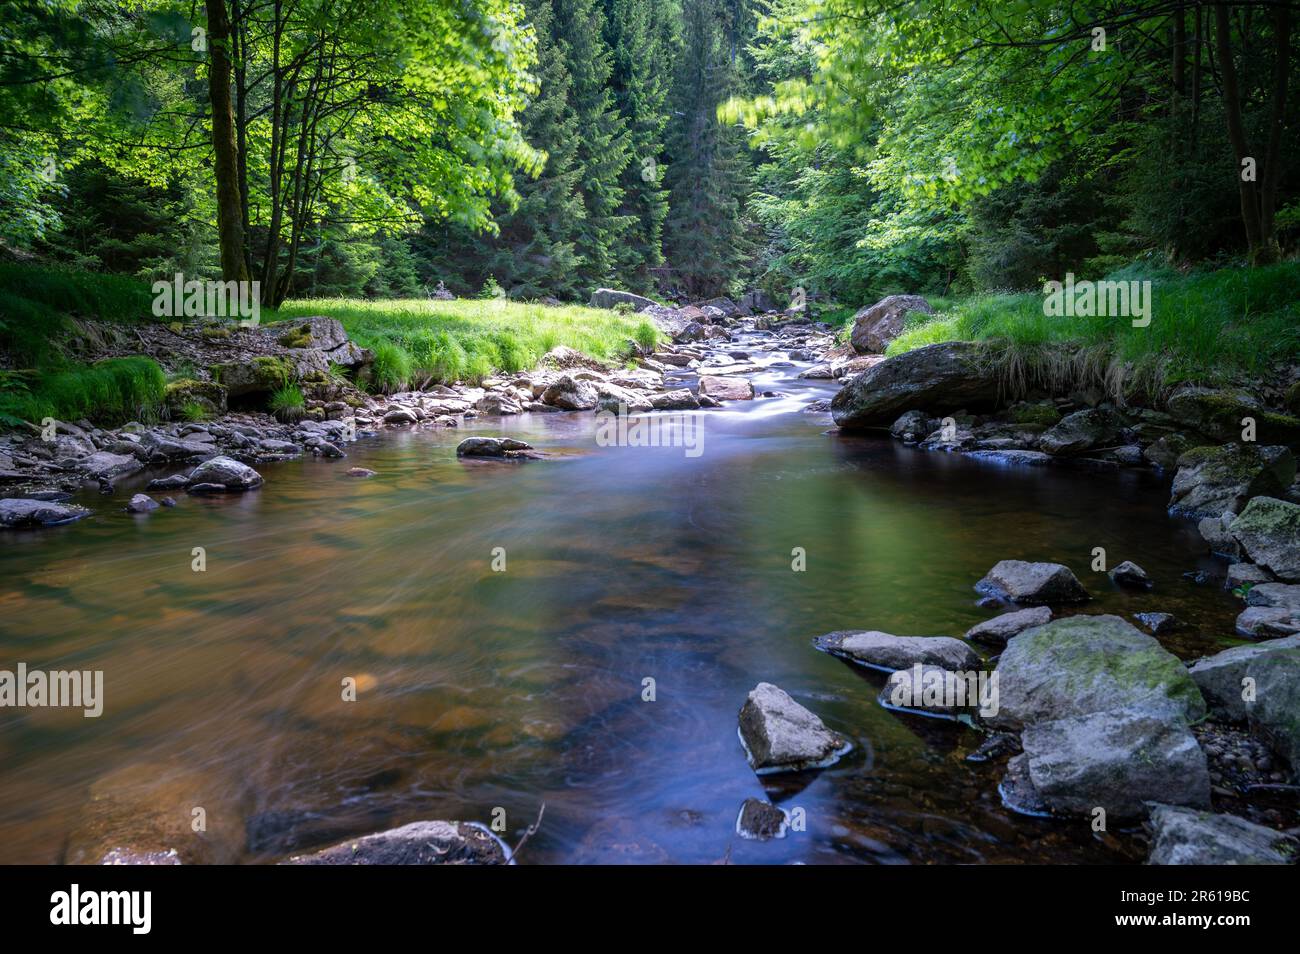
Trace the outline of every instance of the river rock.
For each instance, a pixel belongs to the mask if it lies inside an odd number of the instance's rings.
[[[617,304],[622,303],[630,304],[636,313],[652,307],[657,307],[657,303],[651,299],[625,291],[606,288],[597,288],[592,294],[589,305],[594,308],[611,309]]]
[[[1300,613],[1287,607],[1248,606],[1235,620],[1235,629],[1238,634],[1249,639],[1264,640],[1283,637],[1300,632]]]
[[[482,414],[493,416],[501,416],[517,414],[522,412],[522,406],[519,400],[514,396],[501,391],[491,391],[483,395],[476,403],[475,408]]]
[[[1211,552],[1235,560],[1240,558],[1240,546],[1227,528],[1237,516],[1231,510],[1217,517],[1203,517],[1198,522],[1198,531],[1209,547]]]
[[[1174,631],[1183,627],[1183,623],[1178,618],[1171,614],[1163,612],[1146,612],[1133,614],[1135,618],[1154,635],[1158,635]]]
[[[1120,586],[1137,589],[1149,589],[1153,587],[1154,583],[1146,571],[1136,564],[1130,561],[1124,561],[1112,569],[1109,575],[1112,581]]]
[[[1224,584],[1225,589],[1234,589],[1244,586],[1272,582],[1276,579],[1272,574],[1252,563],[1233,563],[1227,567]]]
[[[188,475],[187,482],[191,490],[203,485],[211,486],[216,485],[230,492],[246,491],[261,486],[264,481],[261,475],[251,467],[227,456],[217,456],[201,463]]]
[[[980,708],[981,702],[977,673],[968,670],[965,679],[944,667],[919,664],[890,673],[878,697],[879,704],[888,709],[935,717],[952,718]]]
[[[653,395],[650,399],[651,407],[656,410],[694,410],[700,407],[699,399],[688,389],[682,388]]]
[[[1264,657],[1277,652],[1300,653],[1300,634],[1281,638],[1268,640],[1251,645],[1236,646],[1196,661],[1189,671],[1207,703],[1213,716],[1233,722],[1246,722],[1255,704],[1245,702],[1243,680],[1254,675],[1253,671]],[[1258,677],[1255,681],[1255,695],[1258,700]]]
[[[172,420],[180,420],[190,408],[197,408],[210,417],[216,417],[226,413],[228,396],[226,388],[215,382],[190,379],[181,379],[167,385],[164,394],[164,403]]]
[[[828,729],[816,715],[796,702],[776,685],[760,683],[749,694],[739,713],[739,735],[751,768],[759,774],[804,770],[832,765],[851,747],[842,737]]]
[[[100,450],[77,463],[77,468],[90,478],[111,480],[115,478],[132,474],[142,469],[144,465],[135,455],[122,455]]]
[[[1250,499],[1257,496],[1283,497],[1296,477],[1296,459],[1287,447],[1278,445],[1229,444],[1219,447],[1199,447],[1185,453],[1178,459],[1178,470],[1172,483],[1169,514],[1196,517],[1217,517],[1228,511],[1240,514]]]
[[[718,400],[751,400],[754,396],[754,387],[749,380],[741,377],[719,376],[700,376],[699,381],[699,393]]]
[[[138,514],[148,513],[159,508],[160,504],[145,494],[134,494],[125,508],[127,512]]]
[[[165,490],[178,489],[186,486],[189,480],[188,476],[184,474],[175,474],[164,478],[159,478],[151,480],[146,487],[147,490]]]
[[[1144,803],[1158,799],[1170,804],[1209,808],[1210,782],[1206,757],[1188,726],[1180,719],[1153,714],[1145,708],[1120,708],[1028,724],[1021,735],[1031,785],[1054,813],[1087,816],[1097,807],[1103,808],[1109,818],[1133,818],[1144,814]]]
[[[735,830],[743,838],[762,841],[784,838],[787,830],[789,818],[787,813],[769,802],[754,798],[744,800],[737,818]]]
[[[1120,708],[1137,708],[1165,719],[1176,718],[1191,722],[1204,715],[1206,708],[1198,688],[1181,662],[1154,639],[1119,617],[1108,615],[1079,615],[1059,619],[1025,631],[1010,639],[998,662],[1000,712],[992,720],[996,725],[1012,729],[1037,722]]]
[[[937,422],[922,410],[909,410],[899,417],[890,428],[890,432],[893,437],[908,443],[917,443],[929,435],[937,427]]]
[[[1266,410],[1255,396],[1241,389],[1215,389],[1188,385],[1178,388],[1166,401],[1168,413],[1178,422],[1218,441],[1234,441],[1242,439],[1246,418],[1254,421],[1256,441],[1266,444],[1300,444],[1300,418]]]
[[[560,376],[542,392],[540,399],[545,404],[565,410],[590,410],[597,406],[599,395],[594,385],[589,381],[572,374],[567,373]]]
[[[1036,467],[1047,466],[1053,461],[1051,455],[1038,451],[1023,449],[984,449],[978,450],[964,451],[964,456],[979,461],[1008,466]]]
[[[1149,823],[1152,833],[1152,846],[1148,864],[1155,865],[1280,865],[1293,864],[1300,849],[1300,843],[1285,834],[1233,815],[1220,814],[1167,804],[1155,804],[1150,807]]]
[[[1053,615],[1051,609],[1045,606],[1038,606],[1003,614],[976,625],[965,634],[965,638],[972,641],[998,646],[1004,645],[1013,637],[1031,627],[1043,625],[1051,621]]]
[[[291,857],[284,864],[301,865],[502,865],[509,862],[509,853],[502,841],[483,826],[476,823],[440,821],[418,821],[401,827],[351,840],[311,854]]]
[[[908,313],[914,311],[933,316],[934,310],[923,297],[914,295],[893,295],[885,298],[870,306],[864,307],[855,314],[850,343],[858,353],[883,353],[891,342],[903,332]]]
[[[1300,582],[1300,505],[1272,497],[1260,496],[1253,498],[1228,528],[1252,562],[1266,569],[1280,579],[1292,582]]]
[[[836,631],[818,638],[815,644],[821,650],[865,666],[887,672],[906,669],[916,664],[931,665],[953,670],[973,670],[981,667],[981,659],[966,643],[952,637],[898,636],[876,631]]]
[[[461,441],[457,448],[457,456],[464,457],[512,458],[526,456],[533,448],[527,443],[510,438],[472,437]]]
[[[1095,448],[1111,445],[1117,442],[1125,425],[1122,419],[1111,410],[1099,408],[1090,408],[1070,414],[1040,436],[1038,444],[1041,451],[1057,456],[1072,456],[1084,453]]]
[[[996,564],[974,588],[981,593],[1021,604],[1032,605],[1069,603],[1086,601],[1091,597],[1069,568],[1060,564],[1044,562],[1029,562],[1017,560],[1003,560]]]
[[[383,419],[384,423],[389,425],[396,426],[413,424],[417,423],[419,419],[415,411],[410,408],[398,407],[390,410],[385,413]]]
[[[968,342],[948,342],[923,347],[881,361],[846,384],[832,399],[832,414],[835,424],[845,429],[890,425],[906,410],[923,409],[933,414],[994,404],[1000,395],[997,375],[981,359],[984,345]]]
[[[0,527],[15,528],[50,526],[74,521],[89,515],[90,511],[80,506],[50,501],[22,498],[7,498],[0,501]]]

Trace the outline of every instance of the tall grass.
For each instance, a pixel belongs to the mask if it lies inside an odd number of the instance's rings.
[[[311,299],[288,302],[276,312],[273,320],[292,319],[313,315],[337,317],[355,341],[376,351],[375,386],[387,392],[431,383],[478,382],[496,372],[514,372],[534,366],[550,349],[563,344],[600,359],[614,359],[627,352],[630,341],[649,342],[643,318],[579,306],[548,306],[491,299],[440,301],[417,299],[370,301],[334,299]]]
[[[890,345],[887,353],[893,355],[938,342],[958,340],[995,342],[992,352],[1013,384],[1077,381],[1103,384],[1115,397],[1138,391],[1155,396],[1182,382],[1217,384],[1239,382],[1261,373],[1280,360],[1300,356],[1300,264],[1286,263],[1263,268],[1236,268],[1177,277],[1164,274],[1152,279],[1150,325],[1137,328],[1125,317],[1051,317],[1044,315],[1042,293],[982,295],[956,302],[931,319],[914,313],[905,332]],[[1113,278],[1138,279],[1141,275],[1116,274]]]
[[[75,421],[83,418],[110,423],[136,419],[154,419],[163,400],[166,383],[162,370],[153,360],[142,357],[124,357],[104,360],[89,366],[71,365],[55,371],[36,372],[20,385],[12,383],[0,391],[0,417],[12,424],[19,420],[38,422],[47,417]]]

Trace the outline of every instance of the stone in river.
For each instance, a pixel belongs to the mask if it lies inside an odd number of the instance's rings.
[[[1285,834],[1230,814],[1220,814],[1167,804],[1151,805],[1149,821],[1153,836],[1148,865],[1292,865],[1300,849],[1300,842]]]
[[[802,770],[827,766],[834,763],[852,747],[847,741],[826,727],[820,718],[796,702],[777,686],[763,682],[750,692],[739,714],[739,735],[750,765],[759,774]]]
[[[1012,638],[1030,627],[1042,625],[1052,621],[1052,612],[1048,607],[1038,606],[1003,614],[972,627],[965,635],[965,639],[992,645],[1004,645]]]
[[[0,527],[13,528],[48,526],[70,522],[88,516],[90,511],[78,506],[49,501],[23,498],[0,499]]]
[[[775,838],[785,838],[789,817],[785,811],[765,801],[754,798],[749,798],[744,801],[737,817],[735,829],[741,837],[751,840],[766,841]]]
[[[701,376],[699,380],[699,392],[716,400],[752,400],[754,396],[754,389],[752,384],[748,379],[731,376]]]
[[[860,664],[885,671],[904,670],[916,664],[932,665],[955,670],[967,670],[980,668],[980,658],[967,644],[955,638],[938,636],[898,636],[876,631],[837,631],[821,637],[816,641],[817,648]]]
[[[254,489],[263,483],[263,478],[257,471],[247,465],[226,456],[216,456],[198,465],[188,476],[188,482],[191,492],[197,492],[197,488],[203,487],[206,492],[215,486],[231,492],[237,492]]]
[[[510,860],[509,853],[503,842],[482,825],[467,822],[419,821],[394,829],[354,839],[311,854],[292,857],[284,863],[294,865],[492,865],[508,864]]]
[[[1109,574],[1113,582],[1121,586],[1132,588],[1149,589],[1154,585],[1150,576],[1138,565],[1130,561],[1124,561],[1112,569]]]
[[[1069,568],[1057,563],[1004,560],[996,564],[974,588],[981,593],[1028,605],[1082,602],[1090,598],[1087,592]]]

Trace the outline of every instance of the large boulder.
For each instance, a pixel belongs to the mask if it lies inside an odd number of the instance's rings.
[[[1030,780],[1036,793],[1053,813],[1088,816],[1099,806],[1111,818],[1133,818],[1143,815],[1145,802],[1159,800],[1166,803],[1208,808],[1210,804],[1210,781],[1206,757],[1188,726],[1182,720],[1156,715],[1142,707],[1104,710],[1031,724],[1021,734]]]
[[[1219,390],[1190,385],[1179,388],[1167,399],[1167,411],[1177,422],[1219,441],[1242,441],[1246,419],[1254,421],[1255,440],[1264,444],[1295,444],[1300,441],[1300,418],[1267,410],[1248,392],[1238,389]]]
[[[924,347],[881,361],[847,383],[832,399],[832,416],[835,423],[845,429],[891,425],[905,411],[920,408],[937,415],[960,409],[992,405],[1000,396],[997,374],[982,359],[983,345],[967,342],[947,342]]]
[[[1175,718],[1190,722],[1202,717],[1207,709],[1200,692],[1184,665],[1153,638],[1119,617],[1107,615],[1065,617],[1025,631],[1010,639],[998,662],[1000,700],[995,724],[1012,729],[1037,722],[1120,708],[1137,708],[1164,719]]]
[[[616,304],[623,303],[630,304],[636,313],[658,305],[653,300],[633,293],[607,288],[599,288],[593,292],[590,301],[590,307],[608,309],[612,309]]]
[[[1038,605],[1083,602],[1091,598],[1072,571],[1064,565],[1046,562],[1031,562],[1016,560],[1003,560],[996,564],[975,587],[977,591],[987,595],[1025,605]]]
[[[739,736],[751,767],[759,774],[805,770],[834,764],[851,746],[842,737],[828,729],[816,715],[796,702],[776,685],[760,683],[749,694],[739,713]]]
[[[248,359],[235,360],[214,364],[210,369],[213,379],[225,388],[229,398],[245,397],[251,395],[269,394],[298,379],[299,375],[296,364],[287,358],[275,355],[264,355]]]
[[[99,451],[77,462],[77,468],[89,478],[96,479],[112,480],[118,477],[130,475],[142,469],[144,465],[134,454],[117,454],[106,451]]]
[[[1200,518],[1221,516],[1225,512],[1241,513],[1247,502],[1257,496],[1283,497],[1296,477],[1296,459],[1286,446],[1233,443],[1217,447],[1199,447],[1185,453],[1178,460],[1178,470],[1172,483],[1169,514]]]
[[[1285,834],[1233,815],[1220,814],[1167,804],[1155,804],[1150,807],[1149,823],[1152,831],[1152,847],[1148,863],[1153,865],[1293,865],[1300,850],[1300,842]]]
[[[821,650],[868,667],[888,672],[907,669],[917,664],[936,666],[949,670],[973,670],[981,668],[981,659],[966,643],[952,637],[898,636],[876,631],[836,631],[818,638],[816,645]]]
[[[1273,497],[1259,496],[1252,499],[1228,528],[1252,562],[1267,569],[1280,579],[1292,582],[1300,582],[1300,505]]]
[[[22,498],[7,498],[0,501],[0,527],[9,528],[18,528],[48,526],[71,522],[89,515],[90,511],[79,506],[55,502]]]
[[[499,865],[510,863],[509,852],[503,842],[485,827],[476,823],[439,821],[419,821],[394,829],[354,839],[314,853],[290,858],[285,864],[304,865]]]
[[[205,488],[221,487],[230,492],[239,492],[253,489],[260,486],[264,482],[262,476],[251,467],[229,457],[219,455],[201,463],[188,475],[187,485],[192,488],[201,486]]]
[[[902,333],[908,313],[914,311],[933,316],[934,310],[923,297],[914,295],[893,295],[885,298],[870,306],[865,307],[856,313],[850,340],[853,347],[858,353],[883,353],[891,342]]]
[[[1125,423],[1114,411],[1101,408],[1091,408],[1072,413],[1050,428],[1040,436],[1038,444],[1041,451],[1058,456],[1069,456],[1081,454],[1096,448],[1106,447],[1118,443]]]

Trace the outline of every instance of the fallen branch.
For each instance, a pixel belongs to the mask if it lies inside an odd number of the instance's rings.
[[[511,860],[517,860],[520,851],[529,838],[539,830],[543,817],[545,809],[545,802],[542,802],[536,819],[525,831],[511,852]]]

